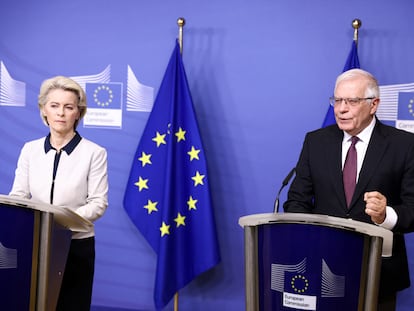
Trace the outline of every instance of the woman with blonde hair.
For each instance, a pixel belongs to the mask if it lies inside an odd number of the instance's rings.
[[[45,137],[28,142],[23,146],[18,160],[14,181],[10,195],[19,196],[39,202],[51,204],[70,209],[86,219],[92,222],[101,217],[107,208],[108,181],[107,176],[107,153],[104,148],[80,136],[76,129],[80,121],[86,113],[87,108],[85,92],[80,85],[70,78],[57,76],[46,80],[42,83],[38,100],[38,105],[42,120],[49,128],[49,134]],[[95,246],[94,231],[93,226],[89,232],[79,232],[73,233],[56,310],[90,310],[94,270],[95,254]]]

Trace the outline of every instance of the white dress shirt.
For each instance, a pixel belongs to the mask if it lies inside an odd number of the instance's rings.
[[[355,146],[357,153],[357,180],[358,182],[360,172],[365,156],[371,136],[375,126],[376,118],[374,117],[369,126],[362,131],[357,136],[359,139]],[[386,217],[383,223],[378,225],[387,229],[392,230],[397,222],[398,217],[394,209],[390,206],[386,206]],[[344,136],[342,144],[342,167],[344,166],[346,155],[349,148],[351,144],[351,140],[352,136],[344,131]]]
[[[108,205],[107,196],[108,192],[107,169],[107,153],[104,148],[82,137],[77,132],[75,136],[59,153],[50,145],[49,136],[26,143],[22,149],[18,161],[14,181],[10,195],[15,195],[39,202],[51,204],[71,209],[76,213],[92,222],[102,216]],[[94,227],[88,232],[74,233],[72,238],[77,239],[94,236]],[[53,182],[54,169],[55,170],[55,178]]]

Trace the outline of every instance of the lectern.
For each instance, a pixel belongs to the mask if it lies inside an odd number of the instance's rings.
[[[93,224],[70,210],[63,207],[58,207],[46,204],[37,203],[32,201],[4,195],[0,195],[0,302],[1,310],[41,310],[50,311],[55,310],[71,239],[72,231],[83,232],[88,231]]]
[[[322,215],[294,213],[244,215],[239,220],[239,224],[244,228],[245,248],[245,267],[246,311],[281,310],[286,311],[295,310],[342,311],[377,311],[378,288],[381,264],[381,256],[392,256],[393,232],[377,226],[352,220]]]

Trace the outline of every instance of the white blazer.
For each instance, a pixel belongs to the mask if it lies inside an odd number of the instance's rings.
[[[53,205],[68,208],[92,222],[101,217],[107,208],[108,202],[107,153],[104,148],[84,138],[78,134],[62,149],[55,176],[53,191]],[[52,186],[55,157],[58,153],[54,148],[50,149],[49,136],[28,142],[22,148],[18,161],[14,181],[10,195],[15,195],[36,201],[51,204],[50,199]],[[93,226],[90,232],[74,233],[72,238],[77,239],[94,236]]]

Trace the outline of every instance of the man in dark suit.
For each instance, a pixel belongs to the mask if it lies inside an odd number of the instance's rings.
[[[389,258],[383,258],[382,262],[378,310],[395,310],[397,291],[407,288],[410,284],[405,242],[403,234],[414,231],[414,134],[382,124],[375,116],[380,100],[378,83],[370,73],[359,69],[353,69],[343,73],[337,78],[334,94],[330,101],[334,108],[336,124],[311,132],[306,135],[296,170],[296,176],[290,187],[287,200],[284,205],[285,212],[295,212],[321,214],[352,219],[381,226],[394,232],[393,256]],[[343,169],[353,136],[357,137],[355,146],[356,150],[356,184],[348,204],[345,194],[343,176]]]

